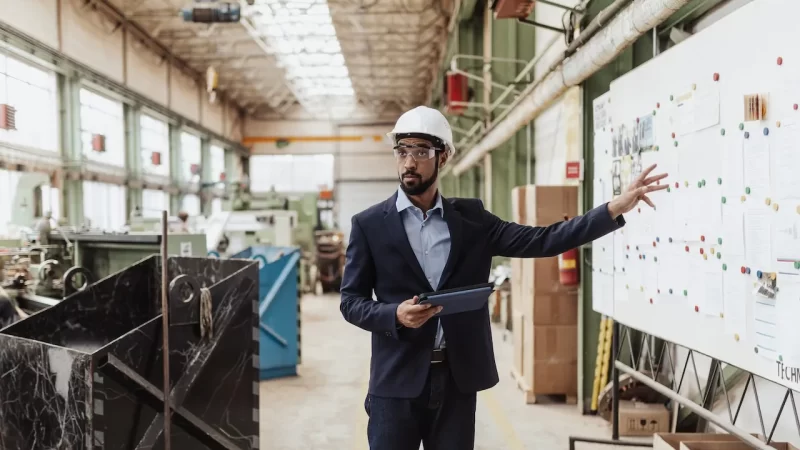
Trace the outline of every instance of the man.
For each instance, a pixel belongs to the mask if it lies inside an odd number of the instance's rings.
[[[499,381],[494,357],[488,307],[477,311],[435,317],[441,308],[418,304],[418,294],[487,282],[493,256],[524,258],[554,256],[606,235],[624,225],[622,214],[634,208],[640,199],[653,206],[647,194],[667,187],[653,185],[667,175],[648,176],[655,166],[646,169],[624,194],[582,216],[546,227],[531,227],[503,221],[486,210],[479,199],[445,199],[438,193],[438,173],[454,152],[452,132],[445,117],[437,111],[426,107],[418,107],[401,115],[390,136],[394,143],[400,187],[391,198],[354,216],[341,289],[341,312],[347,321],[372,333],[372,353],[369,390],[364,406],[369,416],[368,439],[372,450],[418,450],[421,441],[426,450],[468,450],[474,447],[476,392],[490,388]]]

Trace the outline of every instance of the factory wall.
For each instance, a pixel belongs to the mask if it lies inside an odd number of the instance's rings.
[[[242,136],[242,122],[234,105],[223,102],[211,105],[203,85],[190,78],[155,54],[116,25],[78,0],[26,0],[23,7],[17,0],[0,0],[1,21],[6,24],[98,71],[113,80],[121,83],[149,98],[210,129],[233,140],[240,140]]]

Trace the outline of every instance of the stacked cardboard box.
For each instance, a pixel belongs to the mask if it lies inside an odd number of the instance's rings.
[[[536,259],[512,259],[512,327],[514,351],[514,367],[512,374],[523,391],[527,403],[537,403],[536,395],[565,395],[568,402],[575,402],[577,390],[577,288],[560,285],[557,257]],[[565,216],[573,217],[578,210],[577,199],[577,187],[565,186],[523,186],[512,189],[513,221],[522,224],[536,226],[546,226],[563,220]]]
[[[653,440],[653,450],[748,450],[753,448],[742,442],[738,437],[729,434],[707,433],[655,433]],[[774,448],[784,450],[798,450],[790,444],[782,442],[773,442],[768,445]],[[753,435],[763,441],[763,437]]]

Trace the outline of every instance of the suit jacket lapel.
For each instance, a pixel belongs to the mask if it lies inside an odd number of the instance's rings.
[[[400,214],[397,210],[395,202],[397,194],[387,201],[384,211],[387,228],[387,235],[390,241],[404,258],[416,276],[428,286],[432,292],[434,287],[431,287],[411,246]]]
[[[452,205],[448,200],[442,197],[444,219],[447,224],[450,233],[451,241],[450,252],[439,283],[439,288],[445,285],[452,273],[458,260],[462,241],[462,219],[461,215]]]

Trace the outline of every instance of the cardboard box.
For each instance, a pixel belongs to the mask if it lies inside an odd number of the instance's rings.
[[[663,404],[651,404],[629,401],[621,401],[619,405],[620,436],[651,436],[655,433],[664,433],[669,431],[669,412]]]
[[[720,433],[655,433],[653,440],[653,450],[680,450],[680,443],[705,442],[739,442],[739,439],[733,435]]]
[[[740,441],[736,442],[694,442],[688,443],[682,442],[680,445],[680,450],[752,450],[752,447]],[[769,444],[769,446],[779,450],[798,450],[793,445],[783,442],[774,442]]]

